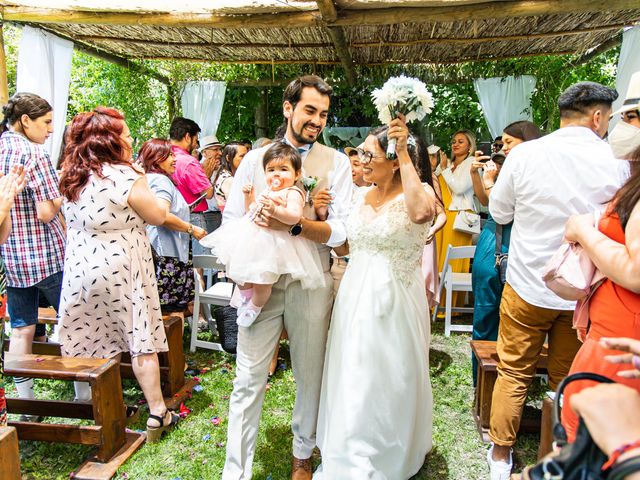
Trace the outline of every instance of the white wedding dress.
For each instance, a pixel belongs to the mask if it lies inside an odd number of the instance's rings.
[[[432,446],[432,396],[428,367],[430,332],[424,279],[421,270],[421,261],[428,225],[418,225],[411,222],[407,214],[402,194],[377,211],[362,202],[368,189],[360,189],[347,224],[347,232],[350,249],[349,262],[334,305],[325,361],[317,433],[317,442],[322,454],[322,463],[313,476],[314,480],[407,480],[418,472]]]

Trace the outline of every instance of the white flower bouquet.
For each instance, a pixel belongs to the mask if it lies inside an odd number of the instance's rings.
[[[400,114],[405,115],[406,121],[408,123],[415,120],[422,120],[427,114],[431,112],[434,105],[433,98],[423,82],[415,78],[400,75],[399,77],[392,77],[387,80],[382,88],[373,90],[371,95],[375,106],[378,111],[380,121],[385,125],[389,123]],[[396,158],[396,142],[393,138],[388,144],[386,155],[390,159]]]

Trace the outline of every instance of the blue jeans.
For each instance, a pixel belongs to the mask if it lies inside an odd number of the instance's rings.
[[[35,337],[43,336],[47,333],[45,324],[37,324],[38,318],[38,310],[40,302],[40,295],[43,294],[48,304],[54,307],[57,311],[59,307],[63,272],[58,272],[29,287],[23,288],[7,286],[7,308],[11,321],[12,328],[18,328],[32,325],[36,325]]]
[[[208,232],[207,228],[204,212],[198,213],[190,213],[190,223],[203,229]],[[195,237],[192,240],[192,255],[211,255],[211,250],[202,246]]]

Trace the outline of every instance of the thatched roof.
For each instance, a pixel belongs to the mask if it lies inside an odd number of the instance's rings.
[[[341,64],[353,75],[353,65],[374,65],[394,63],[455,63],[464,61],[508,58],[542,54],[583,53],[618,35],[623,27],[640,21],[640,0],[440,0],[186,0],[182,2],[162,0],[0,0],[3,20],[35,25],[89,47],[130,59],[174,59],[277,64],[290,63],[321,64]]]

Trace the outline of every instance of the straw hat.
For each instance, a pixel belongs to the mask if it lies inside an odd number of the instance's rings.
[[[200,146],[199,151],[203,151],[208,148],[210,148],[216,146],[220,146],[221,144],[215,135],[209,135],[211,136],[206,136],[201,138],[200,141]]]
[[[348,156],[350,156],[352,152],[357,152],[358,149],[363,150],[364,148],[364,142],[361,143],[361,144],[354,148],[355,147],[348,147],[344,148],[344,153]]]
[[[625,112],[635,110],[640,110],[640,71],[633,74],[630,80],[626,96],[621,108],[611,114],[613,116]]]

